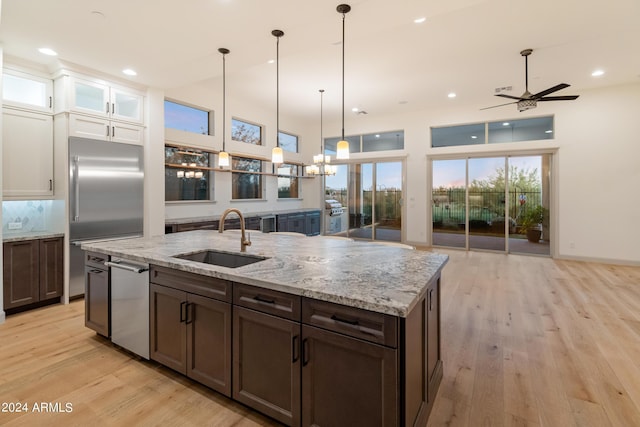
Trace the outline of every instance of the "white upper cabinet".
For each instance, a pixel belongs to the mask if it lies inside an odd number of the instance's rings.
[[[52,80],[13,70],[8,69],[4,69],[2,79],[2,95],[4,104],[30,110],[49,113],[53,111],[53,85]]]
[[[71,77],[71,86],[70,110],[74,112],[89,114],[94,116],[103,117],[108,119],[143,124],[143,113],[144,95],[134,90],[108,84],[104,82]]]

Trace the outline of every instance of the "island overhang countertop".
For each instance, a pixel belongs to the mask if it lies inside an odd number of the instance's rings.
[[[177,258],[175,256],[207,250],[221,251],[240,254],[240,230],[228,230],[223,233],[217,231],[199,230],[151,237],[84,243],[81,249],[156,265],[256,286],[400,317],[406,317],[425,292],[428,284],[433,277],[439,274],[448,260],[448,255],[375,244],[364,241],[354,241],[326,238],[320,236],[302,237],[265,233],[251,233],[252,245],[247,247],[246,254],[269,258],[263,261],[235,268],[230,268]]]

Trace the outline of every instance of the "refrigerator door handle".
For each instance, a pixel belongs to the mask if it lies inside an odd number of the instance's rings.
[[[72,160],[72,174],[71,178],[73,185],[74,198],[74,202],[72,220],[74,222],[79,222],[79,196],[80,192],[78,175],[79,171],[79,156],[74,156]]]

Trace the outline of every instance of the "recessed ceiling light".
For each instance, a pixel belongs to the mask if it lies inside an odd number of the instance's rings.
[[[414,23],[418,24],[423,23],[426,21],[426,17],[422,17],[414,19]]]
[[[545,132],[546,134],[550,134],[553,133],[553,130],[546,130]]]
[[[352,110],[352,112],[358,112],[359,110],[359,108],[355,107],[353,107]]]
[[[503,122],[503,124],[501,125],[505,126],[509,126],[510,123],[508,122]]]
[[[271,59],[267,61],[269,62],[267,63],[271,64],[275,63],[275,60],[273,59]]]
[[[59,54],[53,50],[49,48],[39,48],[38,51],[43,54],[50,56],[56,56]]]
[[[136,76],[137,74],[137,72],[135,70],[131,69],[125,69],[121,71],[126,75],[131,76]]]
[[[456,93],[452,92],[448,94],[448,98],[455,98],[457,96]]]
[[[476,135],[472,135],[471,138],[473,139],[477,139],[477,136]]]
[[[378,134],[375,135],[376,138],[380,138],[380,135]]]
[[[593,71],[591,75],[594,77],[598,77],[604,75],[604,71],[600,69],[598,70]]]

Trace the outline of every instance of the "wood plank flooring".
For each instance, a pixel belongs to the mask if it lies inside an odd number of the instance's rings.
[[[437,250],[449,254],[451,258],[443,273],[442,304],[444,378],[430,418],[429,426],[559,426],[627,427],[640,426],[640,268],[490,253]],[[57,305],[10,316],[0,329],[0,411],[12,403],[27,403],[29,412],[0,412],[0,425],[19,426],[157,426],[269,426],[277,423],[157,364],[133,358],[84,326],[83,301]],[[42,402],[62,412],[33,412],[33,407]]]

